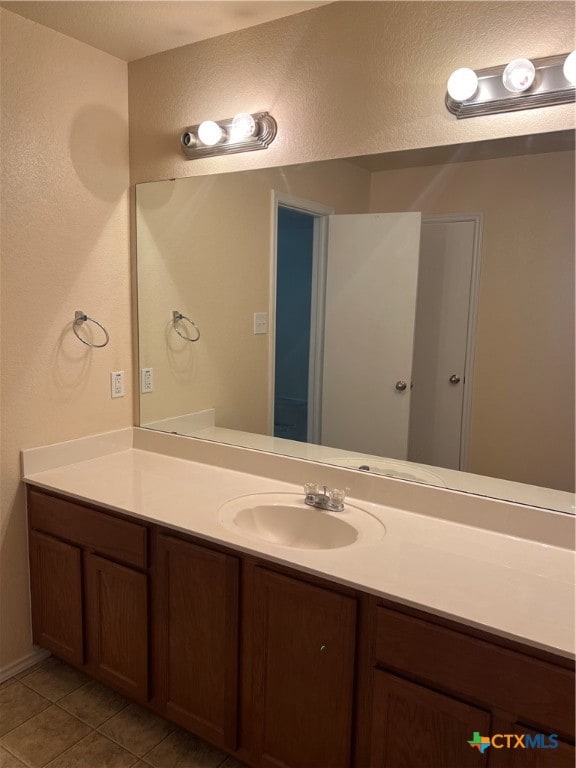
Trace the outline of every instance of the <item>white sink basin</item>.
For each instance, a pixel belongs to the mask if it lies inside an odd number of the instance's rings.
[[[338,513],[325,511],[306,505],[303,496],[287,493],[264,493],[242,496],[225,503],[219,510],[219,522],[228,529],[246,537],[285,547],[304,549],[334,549],[378,540],[385,535],[385,527],[373,514],[347,503],[344,511]]]

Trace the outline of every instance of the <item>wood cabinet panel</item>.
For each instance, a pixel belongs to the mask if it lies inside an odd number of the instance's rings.
[[[75,665],[81,666],[84,660],[83,643],[82,582],[82,572],[81,551],[77,548],[32,530],[29,537],[33,635],[34,642]]]
[[[555,749],[545,748],[515,748],[508,751],[509,764],[510,768],[573,768],[576,764],[576,751],[574,746],[558,739],[558,745]],[[521,724],[515,724],[512,730],[513,733],[535,735],[533,728],[525,727]],[[545,743],[551,745],[548,737]]]
[[[490,713],[376,669],[374,676],[374,685],[371,768],[479,768],[486,765],[486,757],[468,744],[475,730],[487,736],[490,732]]]
[[[167,535],[158,535],[155,600],[156,608],[157,661],[156,665],[157,693],[162,711],[174,721],[219,745],[235,750],[237,737],[238,653],[239,632],[238,619],[239,562],[237,558]]]
[[[509,713],[520,720],[528,720],[568,736],[574,733],[574,674],[569,670],[458,632],[379,606],[377,619],[376,660],[390,668],[405,672],[446,691]]]
[[[114,517],[106,513],[33,490],[29,490],[29,520],[31,528],[50,534],[66,541],[97,552],[112,559],[140,568],[147,568],[147,530],[144,526]]]
[[[148,698],[148,587],[146,575],[112,562],[87,552],[85,558],[86,593],[87,655],[88,669],[102,681],[134,699],[145,702]]]
[[[252,717],[256,753],[263,766],[278,766],[293,768],[344,768],[350,765],[355,643],[356,604],[355,599],[256,567],[254,582]]]

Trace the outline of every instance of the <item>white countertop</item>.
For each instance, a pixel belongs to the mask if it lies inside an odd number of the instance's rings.
[[[449,618],[568,657],[574,657],[575,558],[572,550],[433,516],[352,497],[349,502],[371,513],[385,525],[386,535],[377,540],[362,539],[352,546],[328,550],[304,550],[279,546],[242,535],[219,523],[218,509],[228,500],[247,494],[269,492],[290,492],[304,496],[299,486],[267,477],[130,447],[129,430],[121,431],[121,439],[87,450],[91,438],[23,452],[23,474],[26,483],[150,521],[280,563]]]

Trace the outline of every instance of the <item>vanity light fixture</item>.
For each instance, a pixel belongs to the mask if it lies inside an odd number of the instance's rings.
[[[474,96],[478,88],[478,77],[472,68],[463,67],[454,71],[448,80],[447,87],[447,91],[451,98],[457,101],[464,101],[469,99]]]
[[[576,50],[570,53],[566,58],[563,67],[563,74],[567,81],[573,85],[576,85]]]
[[[509,64],[474,71],[468,68],[461,68],[452,73],[448,81],[445,102],[447,109],[459,119],[519,110],[570,103],[575,101],[576,87],[576,52],[530,60],[526,58],[513,59]],[[476,77],[476,88],[472,90],[474,83]]]
[[[198,127],[197,135],[200,142],[205,146],[209,147],[217,145],[226,139],[227,135],[223,128],[216,122],[208,120],[209,121],[203,121]]]
[[[252,113],[239,113],[235,117],[217,122],[213,121],[205,121],[199,124],[186,128],[181,136],[181,148],[187,159],[250,151],[262,149],[266,149],[275,138],[277,131],[277,125],[273,117],[268,112]]]
[[[502,81],[506,89],[512,93],[521,93],[529,89],[534,82],[535,76],[535,66],[529,59],[523,58],[519,58],[511,61],[504,70],[502,77]]]

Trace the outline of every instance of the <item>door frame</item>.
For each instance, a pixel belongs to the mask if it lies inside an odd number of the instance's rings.
[[[328,227],[326,218],[335,212],[334,208],[281,191],[272,190],[271,199],[271,230],[269,300],[268,401],[268,434],[274,435],[275,363],[276,294],[278,243],[278,207],[287,208],[314,216],[312,284],[308,394],[307,442],[317,443],[320,439],[321,425],[321,412],[324,318],[327,248]]]
[[[422,213],[422,223],[427,222],[453,223],[460,222],[474,222],[474,233],[470,287],[470,295],[468,316],[466,350],[464,372],[464,389],[459,452],[459,471],[467,471],[469,459],[469,444],[472,404],[472,397],[476,342],[477,319],[480,287],[484,217],[484,213],[448,214],[426,214]]]

